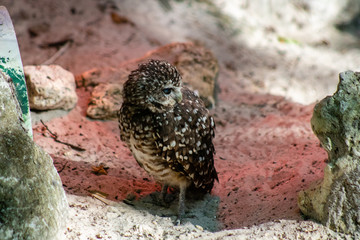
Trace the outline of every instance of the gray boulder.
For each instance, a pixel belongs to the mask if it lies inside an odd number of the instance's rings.
[[[51,157],[35,144],[22,127],[21,122],[21,112],[18,103],[14,94],[14,90],[11,79],[0,71],[0,239],[4,240],[25,239],[62,239],[63,230],[66,219],[68,206],[64,190],[59,176],[54,166]]]
[[[360,229],[360,73],[349,71],[340,74],[340,80],[337,91],[333,96],[329,96],[324,99],[315,106],[313,116],[311,120],[312,129],[320,141],[322,146],[328,152],[328,163],[325,168],[323,181],[304,191],[300,192],[298,202],[301,211],[306,215],[319,221],[334,230],[359,235]]]

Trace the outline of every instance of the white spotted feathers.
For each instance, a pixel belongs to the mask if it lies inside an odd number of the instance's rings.
[[[159,182],[177,187],[192,185],[197,188],[210,192],[217,177],[213,158],[215,151],[212,141],[214,135],[215,123],[199,97],[187,88],[182,86],[181,77],[175,67],[164,61],[151,60],[147,63],[141,64],[138,69],[132,72],[124,86],[124,101],[119,113],[119,122],[121,139],[127,143],[135,158],[142,167]]]

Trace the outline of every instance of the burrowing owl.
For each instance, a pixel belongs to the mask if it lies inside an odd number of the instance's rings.
[[[218,180],[217,173],[214,166],[214,147],[212,142],[215,126],[214,121],[200,98],[193,92],[182,85],[180,74],[174,66],[164,61],[151,60],[147,63],[140,64],[138,69],[131,72],[123,88],[123,103],[119,113],[119,122],[121,138],[128,146],[139,165],[143,168],[159,182],[163,184],[162,197],[165,198],[168,187],[172,186],[180,189],[178,215],[178,220],[182,218],[185,208],[185,194],[188,187],[203,192],[210,192],[213,187],[214,179]]]

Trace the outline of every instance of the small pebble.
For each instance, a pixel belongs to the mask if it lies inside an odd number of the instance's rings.
[[[202,226],[198,225],[195,225],[195,227],[201,231],[203,231],[204,230]]]

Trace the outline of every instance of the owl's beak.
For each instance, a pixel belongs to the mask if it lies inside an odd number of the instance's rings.
[[[182,101],[182,96],[181,89],[176,89],[176,91],[174,91],[174,97],[173,97],[176,102],[179,103]]]

